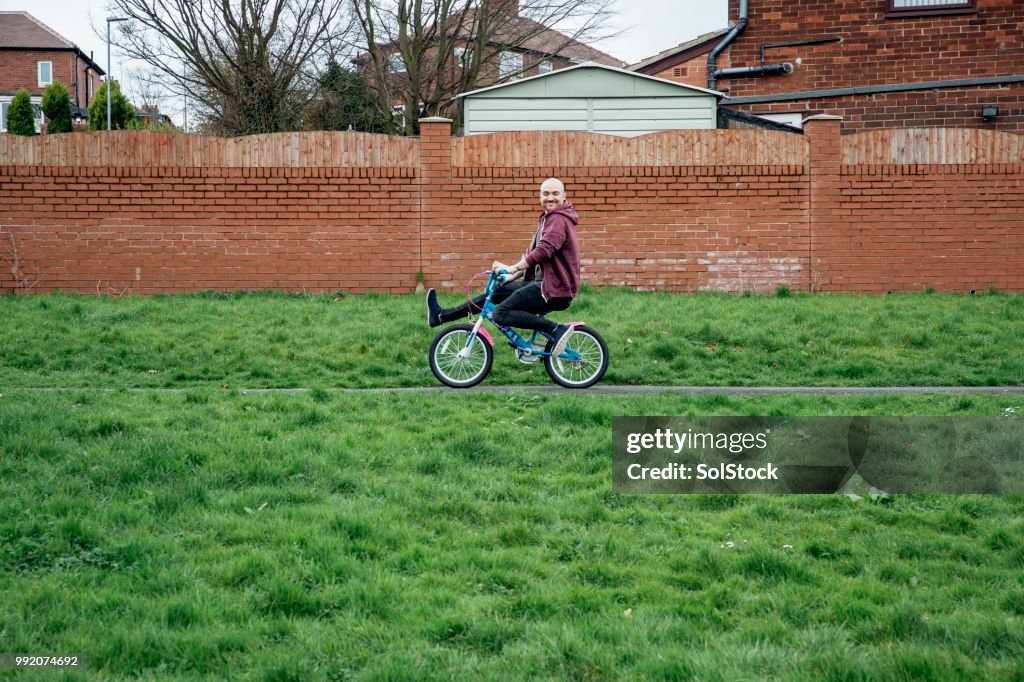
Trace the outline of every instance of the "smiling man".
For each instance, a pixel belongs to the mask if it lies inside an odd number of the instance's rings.
[[[556,356],[562,353],[572,333],[572,327],[555,323],[539,315],[568,309],[578,290],[580,281],[580,262],[576,231],[579,219],[573,205],[567,199],[563,183],[554,177],[541,184],[539,198],[542,209],[534,236],[527,251],[517,263],[510,266],[496,260],[492,265],[492,271],[507,270],[510,280],[496,290],[492,299],[497,305],[492,318],[496,324],[524,329],[535,329],[548,333],[556,341],[551,353]],[[428,323],[432,327],[467,316],[471,310],[469,301],[453,308],[441,309],[433,288],[427,292]],[[474,310],[478,310],[484,299],[480,296],[472,302]]]

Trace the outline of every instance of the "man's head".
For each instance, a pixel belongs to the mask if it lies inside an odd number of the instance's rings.
[[[540,202],[542,207],[545,212],[550,212],[561,206],[566,201],[564,186],[562,182],[555,178],[550,178],[542,183],[540,190]]]

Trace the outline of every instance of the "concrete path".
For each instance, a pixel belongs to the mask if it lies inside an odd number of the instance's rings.
[[[719,394],[738,395],[809,394],[832,395],[937,394],[960,394],[973,393],[996,394],[1024,394],[1024,386],[976,387],[941,386],[937,387],[906,386],[902,387],[751,387],[703,386],[640,386],[600,385],[584,390],[568,389],[552,384],[507,386],[482,384],[468,389],[454,389],[442,386],[387,388],[327,388],[327,392],[350,393],[405,393],[470,392],[501,393],[517,391],[540,393],[622,394],[655,394],[667,392],[695,395]],[[32,388],[4,387],[0,391],[31,391],[35,392],[89,390],[112,392],[119,389],[98,387]],[[240,393],[304,393],[313,390],[309,388],[238,388]],[[177,388],[125,388],[130,392],[165,392],[174,393],[207,388],[219,388],[214,386],[194,386]]]

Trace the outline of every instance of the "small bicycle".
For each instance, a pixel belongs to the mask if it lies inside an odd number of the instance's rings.
[[[481,382],[488,374],[492,366],[494,341],[482,323],[486,318],[505,336],[520,362],[530,364],[542,360],[549,375],[558,384],[567,388],[587,388],[597,383],[604,375],[609,365],[609,353],[605,341],[597,331],[581,322],[565,323],[575,327],[564,352],[560,356],[552,357],[553,339],[544,332],[533,330],[528,339],[521,336],[511,328],[495,324],[491,316],[496,306],[491,300],[497,286],[504,283],[507,275],[503,270],[498,273],[491,272],[485,291],[486,296],[478,318],[473,324],[464,323],[452,325],[442,330],[434,339],[429,349],[429,364],[433,373],[443,384],[455,388],[469,388]]]

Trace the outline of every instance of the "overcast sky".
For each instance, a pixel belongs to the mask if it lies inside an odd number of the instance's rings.
[[[619,23],[624,32],[620,37],[594,46],[628,63],[634,63],[704,33],[724,27],[727,23],[727,0],[616,0],[619,16]],[[104,31],[107,0],[0,0],[0,10],[26,11],[77,45],[87,54],[94,52],[96,62],[103,68],[106,63],[106,45],[104,39],[95,35],[91,26],[95,25]],[[112,48],[113,76],[120,80],[130,97],[132,92],[132,83],[127,73],[132,67],[118,59],[116,45]],[[180,123],[180,117],[177,111],[180,107],[168,102],[164,108]]]

